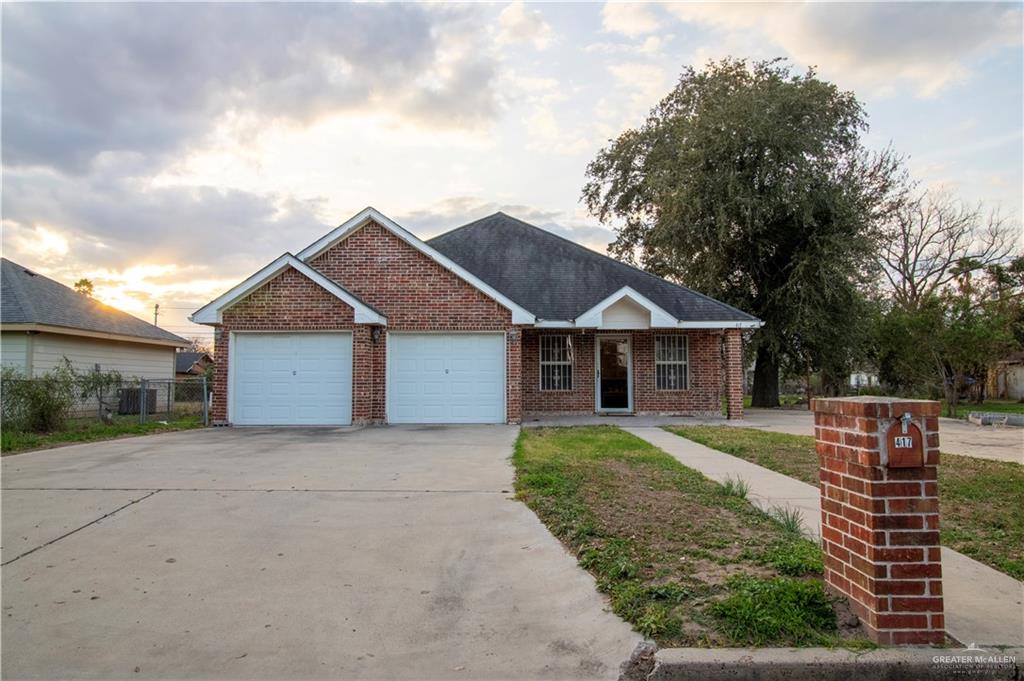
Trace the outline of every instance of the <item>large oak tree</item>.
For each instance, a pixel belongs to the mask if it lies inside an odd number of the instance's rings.
[[[838,365],[849,352],[845,330],[857,324],[859,288],[876,273],[881,220],[891,211],[903,179],[898,158],[888,150],[871,154],[861,142],[867,127],[865,112],[854,95],[818,78],[813,70],[797,74],[782,60],[751,63],[731,59],[708,64],[702,71],[685,68],[676,86],[653,110],[642,127],[624,132],[589,163],[583,197],[590,211],[602,221],[618,225],[612,253],[663,276],[680,281],[757,315],[766,325],[754,335],[756,358],[753,405],[777,406],[780,369],[800,370]]]

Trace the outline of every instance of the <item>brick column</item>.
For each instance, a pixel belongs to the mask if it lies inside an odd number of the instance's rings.
[[[352,347],[353,357],[352,386],[352,408],[351,419],[354,424],[364,424],[372,422],[373,418],[374,394],[374,357],[376,350],[371,327],[364,325],[360,325],[353,329]],[[385,339],[381,338],[377,343],[383,343]]]
[[[823,550],[825,554],[825,581],[832,590],[847,596],[873,640],[881,644],[940,644],[945,640],[939,538],[937,467],[939,459],[938,402],[880,397],[813,399],[817,451],[819,455]]]
[[[724,347],[724,355],[723,370],[725,374],[725,393],[727,404],[727,419],[743,419],[743,371],[742,335],[740,329],[730,329],[725,332],[723,339]]]
[[[213,401],[210,416],[210,422],[214,425],[223,425],[227,423],[227,399],[228,365],[232,359],[229,355],[229,346],[230,330],[222,326],[216,326],[214,330],[214,353],[215,361],[213,381]]]
[[[506,330],[506,376],[507,390],[506,398],[507,424],[519,424],[522,420],[522,330],[518,327]]]

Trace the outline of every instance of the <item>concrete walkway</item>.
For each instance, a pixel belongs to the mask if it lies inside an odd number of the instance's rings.
[[[964,644],[975,642],[981,645],[1024,645],[1024,584],[949,548],[942,547],[943,578],[947,631]],[[663,450],[685,465],[718,482],[730,477],[743,479],[750,487],[748,498],[756,505],[765,509],[776,506],[796,508],[802,514],[805,526],[816,540],[820,538],[820,516],[819,493],[817,488],[738,458],[715,450],[655,427],[624,427],[627,431]]]

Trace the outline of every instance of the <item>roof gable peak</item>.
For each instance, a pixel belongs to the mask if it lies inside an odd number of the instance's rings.
[[[223,312],[289,268],[294,269],[342,301],[353,309],[355,323],[387,325],[386,317],[339,285],[290,253],[285,253],[244,281],[193,313],[190,318],[194,323],[207,324],[221,324]]]
[[[531,324],[535,322],[535,316],[528,310],[519,305],[478,277],[474,275],[373,207],[367,207],[298,253],[297,258],[304,262],[308,262],[344,240],[370,222],[374,222],[486,295],[511,311],[513,324]]]

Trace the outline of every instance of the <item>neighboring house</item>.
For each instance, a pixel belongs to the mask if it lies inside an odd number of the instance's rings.
[[[370,207],[294,255],[288,252],[192,315],[192,321],[216,327],[214,422],[237,424],[458,423],[519,423],[526,413],[719,414],[723,390],[729,397],[729,417],[742,417],[742,330],[758,328],[762,322],[738,309],[631,267],[499,212],[425,242]]]
[[[877,372],[869,369],[861,369],[850,374],[849,379],[849,387],[856,390],[864,388],[871,388],[878,387],[880,383]]]
[[[987,388],[986,392],[989,398],[1013,400],[1024,400],[1024,352],[1016,352],[993,364],[987,373]]]
[[[204,375],[207,367],[214,363],[213,359],[207,352],[178,351],[175,357],[176,364],[175,371],[176,377],[180,379]]]
[[[39,375],[58,365],[65,357],[81,372],[95,369],[119,371],[125,378],[173,379],[176,349],[188,345],[188,341],[122,311],[115,309],[5,258],[2,262],[2,291],[0,295],[0,361],[4,367],[15,367],[28,376]]]

